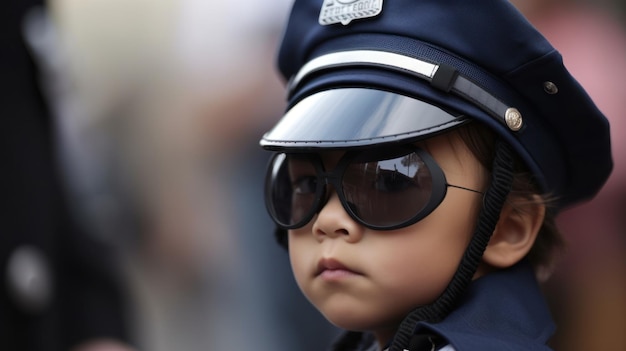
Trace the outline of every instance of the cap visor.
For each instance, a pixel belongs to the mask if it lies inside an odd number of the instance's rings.
[[[381,90],[362,88],[339,88],[313,93],[291,107],[273,129],[264,135],[260,143],[264,148],[273,150],[282,149],[342,148],[355,147],[417,139],[452,128],[466,121],[466,116],[449,113],[434,105],[406,96]]]

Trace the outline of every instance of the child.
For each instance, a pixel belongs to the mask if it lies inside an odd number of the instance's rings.
[[[506,1],[426,0],[295,0],[277,61],[282,74],[288,81],[289,104],[285,116],[261,140],[262,147],[276,152],[269,163],[266,181],[266,205],[278,227],[277,236],[288,249],[295,278],[303,293],[330,322],[349,331],[334,345],[334,350],[544,350],[555,328],[537,283],[547,277],[562,240],[554,226],[554,217],[560,209],[591,198],[603,184],[612,168],[607,120],[563,66],[559,53]]]

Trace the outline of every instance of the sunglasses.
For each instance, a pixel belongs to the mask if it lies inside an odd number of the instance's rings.
[[[271,158],[266,175],[265,192],[266,207],[273,220],[281,229],[294,229],[303,227],[311,221],[316,214],[320,212],[330,196],[327,185],[332,185],[347,213],[360,224],[375,230],[391,230],[414,224],[428,215],[437,208],[446,196],[447,188],[451,187],[483,194],[479,191],[447,183],[443,171],[431,156],[425,151],[413,145],[405,145],[392,147],[346,152],[332,171],[326,171],[321,156],[316,153],[277,153]]]

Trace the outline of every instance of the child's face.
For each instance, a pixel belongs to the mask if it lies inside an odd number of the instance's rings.
[[[445,199],[431,214],[415,224],[397,230],[379,231],[369,229],[353,220],[344,210],[336,193],[330,188],[330,198],[320,212],[304,227],[289,231],[289,250],[291,263],[297,283],[307,297],[330,322],[344,329],[373,331],[382,340],[388,338],[405,315],[414,308],[434,301],[443,291],[452,277],[470,240],[483,197],[477,193],[449,187]],[[449,183],[472,189],[484,190],[486,182],[486,172],[454,131],[420,142],[419,146],[430,153],[442,169]],[[323,155],[326,168],[331,170],[343,153],[334,152]]]

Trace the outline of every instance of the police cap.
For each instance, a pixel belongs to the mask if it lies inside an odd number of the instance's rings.
[[[563,65],[562,56],[507,0],[295,0],[278,55],[278,68],[288,83],[288,107],[284,117],[261,139],[261,145],[268,150],[302,151],[364,147],[386,143],[409,142],[433,135],[476,119],[488,126],[511,145],[535,176],[544,191],[559,198],[559,208],[591,198],[603,185],[612,168],[608,122],[584,90]]]

